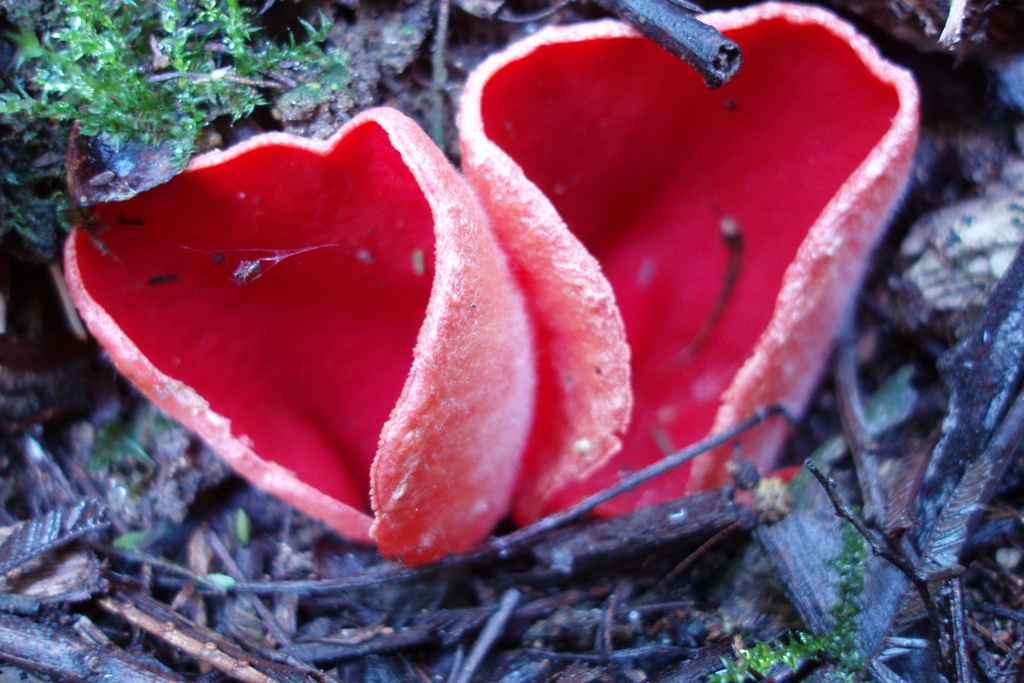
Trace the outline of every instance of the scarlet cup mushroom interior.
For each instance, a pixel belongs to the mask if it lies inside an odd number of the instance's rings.
[[[633,354],[634,418],[620,455],[594,477],[566,486],[549,500],[548,511],[559,509],[664,455],[664,450],[694,443],[710,431],[723,394],[771,319],[783,278],[812,224],[889,129],[900,106],[897,90],[870,72],[850,45],[822,26],[794,24],[779,16],[725,32],[743,49],[744,66],[731,83],[708,92],[696,73],[649,41],[619,36],[541,45],[491,74],[482,90],[480,109],[486,135],[517,163],[599,261],[616,294]],[[690,348],[722,289],[730,254],[719,232],[723,220],[738,226],[744,243],[741,271],[720,318],[700,348]],[[685,468],[610,503],[605,512],[618,512],[676,497],[688,489]],[[536,477],[546,463],[527,460],[524,478]],[[808,368],[810,383],[818,369]]]
[[[380,126],[366,123],[325,155],[288,146],[264,145],[213,166],[197,169],[127,201],[97,207],[94,237],[80,230],[74,234],[82,280],[107,310],[131,312],[118,318],[118,325],[155,367],[193,389],[231,423],[233,434],[247,436],[255,453],[294,472],[301,481],[359,510],[369,511],[369,474],[382,429],[403,390],[430,293],[434,267],[433,218],[423,192]]]

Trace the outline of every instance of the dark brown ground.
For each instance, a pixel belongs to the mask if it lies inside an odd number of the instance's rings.
[[[0,551],[0,660],[6,660],[0,680],[54,680],[433,681],[704,681],[736,647],[783,637],[793,630],[833,633],[840,578],[835,561],[849,542],[823,489],[806,471],[796,483],[781,519],[731,503],[726,490],[616,520],[551,530],[413,571],[393,566],[237,480],[199,441],[157,413],[116,376],[97,349],[56,333],[33,337],[0,335],[0,523],[11,536]],[[838,495],[873,519],[867,534],[885,557],[859,558],[865,585],[855,598],[863,613],[845,625],[863,659],[865,680],[1024,680],[1024,409],[1018,397],[1024,365],[1024,260],[1016,260],[993,295],[993,289],[1024,235],[1023,68],[1013,81],[1012,59],[1023,38],[1020,4],[968,3],[961,44],[948,51],[937,40],[949,10],[926,2],[861,2],[835,3],[870,17],[860,24],[892,58],[914,69],[923,90],[922,137],[911,191],[859,303],[856,332],[837,350],[836,363],[792,443],[793,463],[816,451],[820,468],[836,478]],[[452,114],[462,78],[481,58],[523,32],[525,27],[472,16],[453,2],[446,42],[434,42],[440,5],[420,3],[315,4],[280,1],[268,9],[267,22],[287,22],[321,8],[336,24],[333,41],[352,55],[354,83],[325,104],[281,100],[239,130],[277,126],[303,135],[327,136],[352,113],[375,104],[394,105],[443,138],[455,158]],[[2,274],[9,330],[66,330],[48,269],[5,253]],[[775,671],[771,680],[829,680],[837,668],[834,654]],[[568,7],[546,21],[566,22],[601,14],[594,6]]]

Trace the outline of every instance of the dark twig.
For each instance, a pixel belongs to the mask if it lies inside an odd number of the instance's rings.
[[[619,581],[608,597],[606,601],[598,627],[595,632],[594,639],[593,651],[601,653],[610,653],[614,651],[613,632],[615,617],[620,601],[627,600],[633,589],[633,585],[628,581],[624,579]],[[610,661],[607,666],[610,674],[614,680],[618,680],[622,677],[616,661]]]
[[[250,595],[242,595],[243,601],[257,614],[271,636],[279,646],[286,646],[292,643],[291,639],[281,626],[276,617],[266,605],[254,596]],[[247,578],[233,558],[221,539],[217,534],[208,531],[206,537],[210,548],[224,566],[229,576],[237,581]]]
[[[838,344],[834,360],[836,391],[839,411],[850,452],[854,461],[857,478],[864,501],[864,516],[870,522],[879,522],[885,519],[885,505],[880,487],[880,473],[876,456],[878,445],[870,430],[865,412],[863,399],[857,375],[857,368],[854,345],[850,342]]]
[[[438,644],[439,625],[435,623],[425,623],[391,631],[386,635],[376,635],[356,644],[344,643],[328,643],[316,641],[297,643],[282,650],[289,655],[297,659],[315,664],[324,664],[363,659],[377,655],[393,655],[407,649],[422,648]]]
[[[529,23],[539,21],[553,15],[570,4],[573,0],[556,0],[545,8],[531,12],[521,13],[516,13],[510,10],[505,2],[502,2],[498,10],[494,15],[496,19],[510,23]]]
[[[44,673],[56,680],[99,681],[122,681],[128,683],[182,683],[185,679],[153,663],[139,661],[123,651],[111,645],[99,645],[81,638],[71,630],[7,614],[0,613],[0,649],[3,653],[3,660],[31,671]]]
[[[982,613],[1001,618],[1015,621],[1024,625],[1024,611],[1008,609],[997,605],[977,602],[979,603],[972,603],[968,608],[971,613]]]
[[[918,574],[910,563],[901,555],[887,545],[880,542],[860,517],[854,514],[840,496],[835,481],[821,472],[812,460],[808,459],[804,465],[813,475],[825,490],[835,510],[837,515],[849,522],[865,540],[871,548],[873,554],[887,560],[901,571],[910,580],[916,582],[920,580]]]
[[[725,37],[715,28],[700,21],[693,15],[703,12],[700,6],[685,0],[593,0],[600,6],[628,23],[668,52],[684,61],[697,71],[708,88],[717,88],[728,82],[740,68],[742,57],[739,46]],[[572,0],[555,0],[546,9],[524,14],[516,14],[508,10],[505,2],[500,2],[493,16],[500,20],[518,23],[537,21],[553,14],[569,4]]]
[[[714,303],[712,308],[692,342],[680,353],[679,360],[684,362],[693,358],[709,339],[730,298],[738,278],[743,259],[744,248],[742,235],[738,221],[734,217],[722,215],[720,219],[719,229],[723,241],[728,251],[728,262],[725,276],[719,294]]]
[[[437,15],[431,52],[431,83],[430,98],[432,110],[431,115],[431,137],[440,148],[444,149],[445,127],[445,89],[448,79],[448,75],[445,57],[450,14],[450,0],[437,0]]]
[[[494,538],[464,553],[442,559],[430,565],[413,569],[395,568],[344,579],[329,580],[238,582],[235,591],[254,593],[291,593],[320,594],[381,585],[390,582],[423,578],[427,573],[444,571],[492,559],[496,556],[503,558],[536,542],[555,530],[584,518],[601,505],[620,495],[685,463],[702,454],[732,441],[751,428],[775,416],[783,415],[792,420],[782,406],[772,405],[761,409],[733,426],[678,451],[626,477],[614,485],[590,496],[572,507],[544,518],[528,526],[501,537]]]
[[[772,417],[786,414],[785,409],[777,404],[759,410],[731,427],[680,450],[624,478],[617,483],[584,499],[573,507],[546,517],[531,525],[500,538],[495,538],[481,549],[486,552],[493,549],[502,557],[513,550],[529,544],[553,530],[584,518],[604,503],[690,461],[700,455],[732,441],[748,430]]]
[[[717,88],[729,81],[739,69],[742,61],[740,49],[734,42],[726,38],[715,28],[702,22],[694,16],[694,11],[699,8],[690,3],[670,0],[594,0],[601,6],[632,25],[640,32],[672,54],[683,60],[698,72],[708,88]]]
[[[259,80],[229,75],[227,72],[217,71],[212,73],[184,72],[168,72],[150,75],[146,81],[153,84],[172,80],[181,79],[188,80],[194,83],[201,83],[221,80],[239,85],[244,85],[252,87],[271,88],[281,89],[283,87],[280,83],[264,80]]]
[[[474,644],[461,669],[450,679],[450,683],[470,683],[484,658],[501,635],[509,619],[512,615],[520,599],[521,595],[517,589],[508,589],[502,596],[498,610],[489,618]]]
[[[580,653],[576,652],[566,652],[529,648],[523,649],[522,653],[535,657],[556,660],[576,661],[599,664],[606,664],[610,662],[636,660],[650,662],[656,658],[661,657],[677,660],[693,655],[694,649],[690,648],[674,646],[650,645],[636,648],[615,650],[608,652]]]
[[[143,663],[117,647],[89,642],[68,629],[38,623],[32,620],[0,612],[0,640],[3,644],[3,660],[29,671],[40,672],[60,681],[137,681],[141,683],[181,683],[186,680],[154,663]]]
[[[971,671],[970,661],[967,649],[967,627],[964,606],[962,577],[955,577],[948,582],[951,635],[952,641],[951,646],[957,681],[968,682],[974,680]]]
[[[608,597],[599,626],[595,635],[595,642],[594,649],[600,651],[613,651],[612,631],[614,626],[615,616],[619,603],[624,599],[624,593],[628,596],[632,588],[627,581],[621,580]]]
[[[207,576],[200,575],[187,568],[160,557],[148,554],[135,550],[120,549],[113,547],[109,547],[106,552],[111,556],[127,563],[138,564],[159,569],[163,572],[182,578],[183,582],[190,582],[206,593],[224,593],[225,589],[223,585]]]
[[[869,426],[864,407],[863,397],[858,379],[855,347],[852,340],[846,340],[837,345],[834,361],[834,368],[838,387],[837,396],[840,414],[847,440],[851,450],[873,454],[878,450],[878,446]]]
[[[824,475],[809,458],[804,464],[824,489],[838,516],[850,523],[869,545],[873,554],[886,560],[906,576],[918,592],[935,628],[939,629],[942,622],[936,605],[928,589],[927,580],[917,568],[901,553],[893,545],[891,539],[885,539],[885,543],[881,542],[860,518],[853,513],[839,494],[834,480]]]
[[[186,619],[164,605],[144,594],[132,591],[124,591],[113,596],[100,599],[97,603],[104,609],[119,616],[140,629],[243,683],[274,683],[281,680],[323,681],[323,675],[312,670],[298,671],[293,667],[279,665],[247,652],[218,633]]]
[[[661,586],[670,583],[690,567],[711,548],[718,544],[721,540],[742,528],[744,524],[743,520],[739,520],[726,527],[716,533],[691,553],[680,563],[675,567],[663,578],[659,581],[658,585]]]

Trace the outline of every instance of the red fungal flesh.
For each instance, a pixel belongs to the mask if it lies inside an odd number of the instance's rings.
[[[185,173],[126,202],[100,205],[90,233],[79,228],[69,241],[64,255],[69,288],[82,315],[119,369],[160,406],[204,438],[238,473],[349,537],[376,541],[382,554],[415,565],[464,550],[485,537],[508,511],[534,409],[535,376],[532,339],[522,300],[501,251],[467,185],[420,128],[396,111],[382,108],[363,112],[328,141],[316,142],[278,133],[259,136],[230,150],[198,157]]]
[[[783,276],[815,220],[890,127],[900,105],[896,89],[871,74],[846,42],[820,26],[797,26],[777,17],[725,33],[742,47],[745,63],[737,76],[723,88],[708,92],[692,69],[645,40],[612,38],[540,46],[528,56],[507,63],[483,85],[481,111],[487,136],[520,165],[601,264],[621,310],[633,356],[634,418],[620,453],[605,469],[580,484],[568,484],[549,500],[548,512],[564,507],[664,455],[656,437],[678,449],[708,434],[725,391],[771,319]],[[723,313],[702,347],[685,354],[713,307],[723,285],[729,255],[719,231],[722,220],[736,220],[745,245],[740,274]],[[613,501],[604,511],[619,512],[679,496],[687,487],[687,467]],[[527,459],[523,485],[534,485],[547,463]],[[541,385],[559,381],[541,376]]]
[[[128,201],[98,206],[96,240],[80,230],[74,237],[82,278],[92,297],[116,315],[121,328],[156,368],[196,390],[221,415],[231,420],[233,434],[249,436],[258,455],[293,471],[300,480],[357,509],[369,512],[369,472],[381,429],[401,394],[432,285],[434,246],[432,215],[423,193],[380,127],[369,123],[356,130],[326,156],[288,146],[264,146],[214,166],[193,170]],[[260,272],[241,285],[233,276],[237,268],[261,258]]]

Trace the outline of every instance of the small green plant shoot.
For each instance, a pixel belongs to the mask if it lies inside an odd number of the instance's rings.
[[[864,658],[856,643],[856,617],[862,612],[855,599],[864,591],[865,563],[869,554],[867,545],[852,525],[843,521],[843,551],[831,564],[840,575],[837,585],[838,601],[829,609],[835,621],[831,632],[817,635],[799,632],[790,635],[786,642],[757,642],[749,649],[740,650],[735,661],[723,660],[724,668],[709,678],[709,683],[742,683],[760,679],[782,665],[795,672],[805,664],[817,660],[826,660],[834,665],[826,680],[852,683],[865,665]]]

